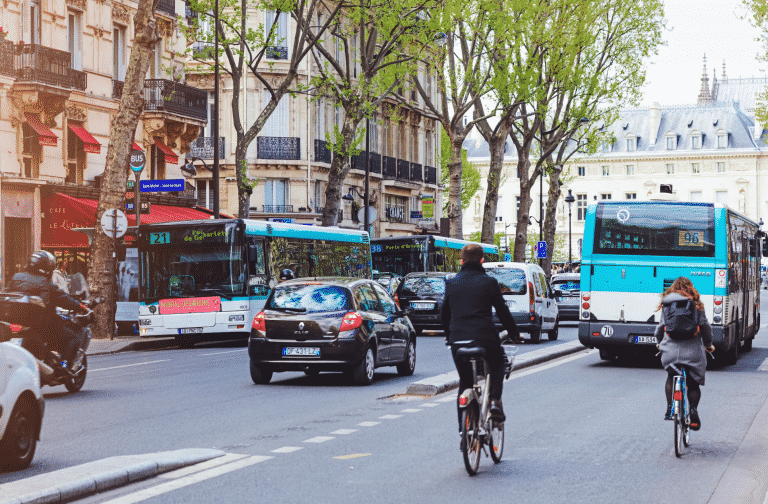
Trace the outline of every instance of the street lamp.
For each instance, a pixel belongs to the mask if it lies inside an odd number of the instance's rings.
[[[215,62],[214,93],[214,109],[215,107],[213,132],[214,138],[213,142],[214,154],[213,168],[212,172],[214,197],[213,206],[214,218],[220,218],[219,195],[219,120],[220,113],[219,108],[219,82],[220,78],[219,73],[219,48],[218,35],[219,13],[219,0],[215,0],[214,13],[214,58]]]
[[[182,175],[188,178],[197,176],[197,169],[193,163],[195,161],[200,161],[207,170],[212,172],[214,181],[213,190],[213,199],[214,197],[213,206],[214,218],[220,218],[219,205],[218,206],[219,189],[216,177],[217,171],[217,167],[215,164],[213,171],[203,159],[197,157],[185,158],[185,163],[181,168]]]
[[[571,231],[572,233],[571,226],[571,204],[575,201],[575,197],[572,194],[572,190],[568,188],[568,194],[565,198],[565,202],[568,204],[569,212],[569,258],[568,271],[570,272],[572,269],[572,238]]]

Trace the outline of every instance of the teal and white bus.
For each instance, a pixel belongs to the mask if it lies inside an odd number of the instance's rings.
[[[375,238],[371,240],[371,250],[374,270],[381,272],[388,272],[403,276],[412,272],[457,272],[461,269],[460,252],[463,246],[472,242],[464,240],[432,235],[413,235],[405,236]],[[485,262],[499,262],[499,249],[495,245],[481,244],[485,253]]]
[[[760,324],[760,280],[761,234],[756,222],[720,204],[651,201],[647,202],[601,202],[587,207],[581,264],[580,290],[579,339],[586,347],[599,348],[601,358],[609,360],[632,351],[656,352],[654,331],[659,321],[660,294],[679,276],[688,277],[699,292],[713,330],[714,344],[725,363],[735,363],[740,351],[749,351]]]
[[[175,336],[180,346],[187,347],[202,339],[229,339],[248,338],[252,319],[262,309],[271,288],[277,283],[280,271],[290,268],[296,277],[333,276],[371,278],[371,262],[369,237],[366,232],[333,228],[239,219],[176,222],[141,225],[138,234],[139,268],[139,331],[141,336]]]

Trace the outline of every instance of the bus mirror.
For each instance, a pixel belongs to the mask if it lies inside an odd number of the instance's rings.
[[[435,262],[437,266],[444,266],[445,261],[443,252],[439,252],[435,254]]]

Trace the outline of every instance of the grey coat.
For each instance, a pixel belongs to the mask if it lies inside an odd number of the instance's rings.
[[[712,344],[712,330],[703,310],[697,310],[697,324],[700,329],[697,335],[687,340],[672,340],[664,331],[665,322],[662,313],[660,322],[655,331],[656,340],[661,340],[659,347],[661,354],[661,361],[664,368],[669,370],[671,364],[682,364],[688,366],[690,375],[699,385],[704,385],[707,360],[705,348]],[[675,292],[665,296],[664,300],[682,300],[687,298]]]

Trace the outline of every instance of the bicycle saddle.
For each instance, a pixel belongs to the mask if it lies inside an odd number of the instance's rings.
[[[486,356],[486,348],[477,346],[479,347],[465,347],[459,348],[455,351],[457,356]]]

